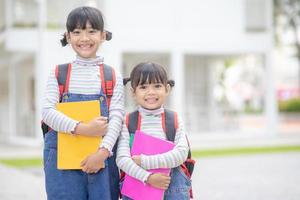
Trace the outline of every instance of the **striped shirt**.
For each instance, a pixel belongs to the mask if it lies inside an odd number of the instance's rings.
[[[101,89],[101,83],[99,65],[103,63],[103,57],[98,57],[94,59],[83,59],[77,56],[75,61],[73,61],[69,84],[69,92],[76,94],[99,94]],[[59,101],[59,92],[57,80],[55,74],[55,69],[53,69],[50,74],[47,84],[43,102],[42,115],[43,121],[49,126],[56,131],[66,132],[68,133],[73,132],[78,122],[78,121],[72,119],[60,112],[56,110],[56,105]],[[108,130],[102,141],[100,146],[105,148],[112,152],[112,149],[120,133],[122,126],[122,122],[124,115],[124,98],[123,83],[121,75],[116,72],[116,82],[111,100],[109,111],[109,121]]]
[[[119,139],[116,162],[119,168],[129,175],[143,182],[145,182],[150,174],[150,173],[146,171],[147,169],[166,168],[172,168],[176,167],[180,165],[186,160],[188,153],[189,148],[183,126],[183,122],[181,118],[178,118],[178,127],[176,131],[175,142],[175,148],[168,152],[161,154],[147,156],[145,155],[141,155],[141,167],[139,166],[131,159],[129,141],[129,133],[126,125],[124,122],[121,135]],[[156,137],[166,140],[166,135],[163,130],[162,123],[162,112],[165,110],[162,108],[155,110],[147,110],[140,107],[138,109],[141,115],[141,131]]]

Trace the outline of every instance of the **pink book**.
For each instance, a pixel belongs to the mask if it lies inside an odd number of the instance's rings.
[[[150,155],[159,154],[167,152],[174,148],[175,144],[169,141],[154,137],[140,131],[136,131],[134,138],[132,147],[131,151],[131,155],[141,155],[139,154]],[[124,195],[135,200],[162,200],[164,195],[164,190],[155,188],[147,184],[145,184],[139,180],[132,177],[126,174],[121,192]],[[150,172],[157,173],[161,173],[170,174],[170,169],[168,168],[162,168],[158,169],[147,170]]]

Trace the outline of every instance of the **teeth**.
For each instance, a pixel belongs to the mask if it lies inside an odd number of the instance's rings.
[[[159,99],[155,98],[150,98],[152,99],[147,99],[145,100],[149,103],[154,103]]]
[[[90,48],[92,46],[90,45],[79,45],[79,47],[85,49],[86,48]]]

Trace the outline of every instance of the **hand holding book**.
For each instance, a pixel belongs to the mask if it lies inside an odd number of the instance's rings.
[[[106,133],[108,125],[107,120],[107,118],[105,117],[100,116],[93,119],[87,123],[79,123],[76,127],[74,131],[74,134],[89,136],[104,136]]]
[[[169,185],[171,180],[170,176],[163,173],[152,173],[148,178],[146,182],[147,184],[151,185],[151,186],[156,188],[165,190],[167,189]]]
[[[86,172],[87,173],[96,173],[100,170],[105,167],[105,165],[104,161],[108,158],[109,154],[110,154],[108,150],[104,148],[99,148],[98,151],[86,157],[81,163],[82,171]]]

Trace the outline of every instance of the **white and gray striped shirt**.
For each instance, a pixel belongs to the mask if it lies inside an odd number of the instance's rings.
[[[88,59],[90,60],[83,59],[77,56],[75,61],[73,61],[69,84],[69,92],[77,94],[99,94],[101,89],[101,80],[100,78],[99,65],[104,62],[102,57],[98,57],[94,59]],[[55,69],[53,69],[50,74],[47,84],[43,103],[42,114],[43,121],[54,130],[69,133],[74,130],[78,121],[72,119],[68,117],[62,113],[56,110],[56,105],[59,101],[59,92],[57,80],[55,76]],[[124,115],[124,96],[123,83],[122,76],[116,72],[116,82],[111,100],[109,111],[109,123],[108,130],[100,146],[106,148],[111,151],[120,133],[122,126],[122,122]]]
[[[141,155],[141,167],[136,164],[131,158],[130,152],[129,139],[130,138],[128,130],[126,124],[124,123],[121,135],[119,139],[117,154],[117,160],[116,160],[118,167],[122,170],[127,174],[143,182],[145,182],[150,174],[150,173],[146,171],[147,169],[166,168],[172,168],[176,167],[180,165],[186,160],[188,153],[189,148],[183,126],[183,122],[179,116],[178,118],[178,127],[176,131],[175,141],[174,142],[176,146],[173,150],[162,154],[152,155],[151,156]],[[165,110],[162,108],[155,110],[147,110],[140,107],[138,109],[141,115],[141,131],[156,137],[166,140],[166,135],[163,130],[162,123],[162,112]]]

